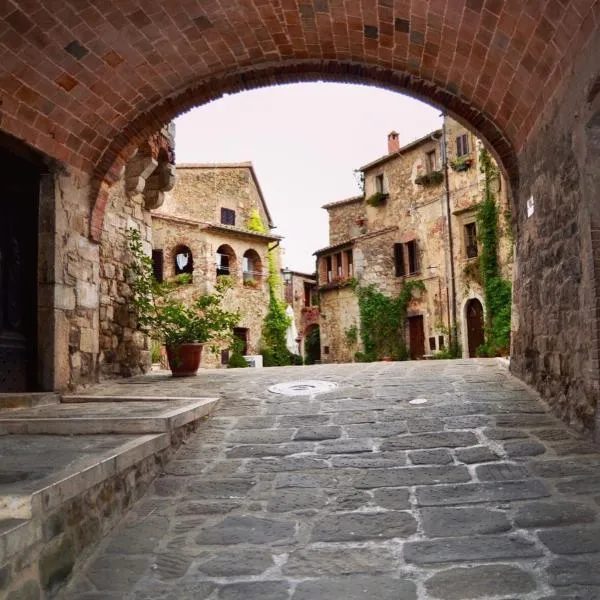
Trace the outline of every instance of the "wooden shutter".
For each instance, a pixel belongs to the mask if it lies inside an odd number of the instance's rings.
[[[395,276],[400,277],[405,275],[403,243],[395,243],[394,248]]]

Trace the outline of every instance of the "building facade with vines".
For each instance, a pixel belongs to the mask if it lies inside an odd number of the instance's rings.
[[[492,160],[488,172],[482,172],[482,146],[479,140],[459,123],[446,117],[442,128],[402,147],[396,131],[388,135],[388,153],[360,168],[364,191],[362,195],[324,205],[329,217],[330,245],[316,252],[320,305],[321,357],[323,362],[346,362],[356,359],[409,358],[418,359],[448,352],[450,343],[465,356],[475,356],[478,348],[485,352],[487,314],[485,284],[481,269],[482,244],[480,208],[488,190],[495,206],[497,243],[493,250],[497,256],[498,275],[508,281],[512,279],[512,250],[506,186]],[[392,314],[387,325],[381,319],[368,326],[369,303],[379,302],[378,309]],[[366,331],[369,326],[380,331]],[[373,341],[379,335],[381,343]]]
[[[180,293],[183,299],[191,299],[196,295],[211,291],[219,278],[226,277],[232,280],[232,288],[227,291],[223,304],[225,309],[240,311],[240,321],[234,333],[241,343],[242,354],[256,355],[260,352],[261,328],[269,306],[268,265],[269,249],[276,246],[281,238],[272,233],[273,223],[252,163],[230,164],[180,164],[177,169],[177,183],[171,192],[166,195],[163,205],[152,213],[153,261],[158,279],[168,279],[187,272],[191,277],[190,283],[181,287]],[[227,364],[228,348],[217,354],[209,352],[207,348],[203,354],[201,366],[207,367]]]

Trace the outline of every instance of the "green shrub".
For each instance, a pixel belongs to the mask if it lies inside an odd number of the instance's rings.
[[[245,359],[241,353],[235,351],[230,354],[228,364],[228,368],[247,368],[248,365]]]

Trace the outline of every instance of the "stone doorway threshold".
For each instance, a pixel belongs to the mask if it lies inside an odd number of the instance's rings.
[[[1,394],[0,399],[0,570],[8,572],[8,591],[31,585],[41,591],[40,599],[50,597],[53,589],[68,577],[75,566],[120,519],[162,471],[165,463],[177,447],[216,407],[217,398],[144,396],[70,395],[61,400],[57,394]],[[21,569],[25,560],[30,567],[26,570]]]

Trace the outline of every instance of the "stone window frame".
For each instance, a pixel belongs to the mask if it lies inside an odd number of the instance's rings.
[[[439,170],[438,155],[437,150],[434,148],[425,152],[425,169],[427,174],[435,172]]]
[[[416,239],[411,239],[401,243],[399,242],[393,244],[395,275],[397,277],[413,277],[420,274],[420,266],[419,245]]]
[[[462,233],[463,235],[463,245],[465,256],[467,260],[475,259],[479,256],[479,252],[477,224],[476,218],[474,216],[463,221]],[[474,240],[474,244],[472,242],[470,230],[474,228],[475,235]],[[474,248],[474,254],[472,253]]]

